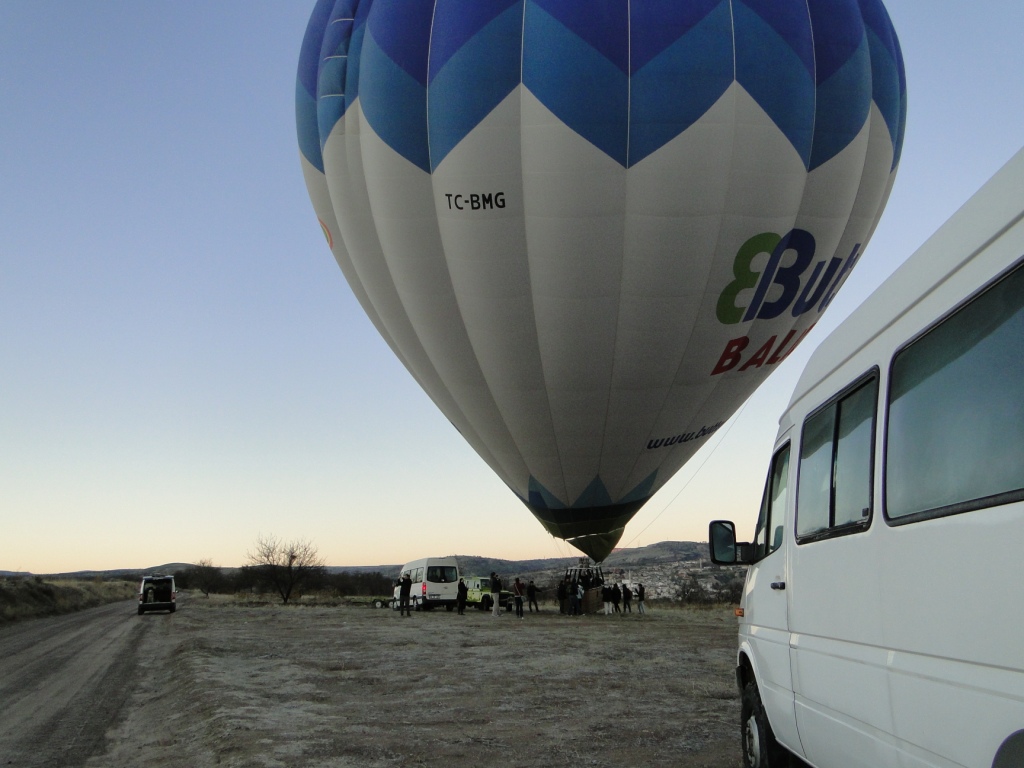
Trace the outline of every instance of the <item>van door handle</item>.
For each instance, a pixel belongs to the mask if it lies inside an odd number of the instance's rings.
[[[786,584],[783,580],[778,582],[772,582],[770,585],[771,589],[776,590],[783,590],[786,588]]]

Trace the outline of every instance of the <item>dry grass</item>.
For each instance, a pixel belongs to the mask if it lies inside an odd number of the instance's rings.
[[[735,768],[739,763],[739,702],[734,680],[736,625],[731,608],[696,609],[653,605],[648,615],[564,617],[550,606],[522,620],[470,610],[465,617],[438,610],[403,618],[393,611],[349,606],[261,604],[217,596],[186,599],[173,616],[153,616],[141,653],[148,670],[106,755],[89,764],[106,768],[203,768],[207,766],[309,768],[454,768],[558,768],[562,766],[671,766],[675,768]]]
[[[45,580],[40,577],[8,578],[0,580],[0,625],[22,620],[68,613],[130,598],[136,594],[136,584],[123,581],[81,580]]]

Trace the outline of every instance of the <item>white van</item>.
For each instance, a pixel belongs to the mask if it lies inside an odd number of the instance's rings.
[[[749,564],[739,615],[738,683],[741,690],[745,765],[763,768],[788,764],[786,749],[816,768],[1019,768],[1024,765],[1024,150],[1016,156],[819,346],[809,361],[781,422],[752,544],[737,543],[734,524],[718,520],[709,527],[713,561]]]
[[[155,574],[142,577],[138,590],[138,616],[150,611],[167,611],[173,614],[176,610],[176,602],[177,592],[173,576]]]
[[[413,561],[402,567],[395,585],[393,606],[394,610],[399,610],[400,592],[399,583],[406,574],[411,575],[412,585],[410,596],[410,606],[417,610],[428,610],[434,607],[443,606],[450,612],[457,605],[459,573],[457,560],[451,556],[444,558],[425,558]]]

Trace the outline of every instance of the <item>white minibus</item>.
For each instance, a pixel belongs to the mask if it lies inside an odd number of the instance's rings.
[[[403,566],[398,577],[399,583],[406,574],[410,575],[412,583],[410,595],[410,606],[416,610],[428,610],[434,607],[443,606],[450,612],[457,605],[459,573],[457,560],[453,556],[443,558],[424,558],[413,561]],[[392,607],[397,611],[400,607],[400,583],[395,584]]]
[[[1024,764],[1024,159],[1023,149],[829,336],[812,355],[783,413],[752,543],[738,543],[732,522],[713,521],[709,538],[714,563],[748,565],[739,618],[737,681],[741,690],[744,765],[760,768],[788,765],[791,752],[815,768],[1021,768]]]

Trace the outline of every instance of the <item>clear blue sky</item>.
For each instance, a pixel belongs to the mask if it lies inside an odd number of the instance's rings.
[[[312,2],[177,0],[173,2],[3,0],[0,4],[0,570],[58,571],[148,566],[210,557],[218,565],[241,565],[258,534],[312,539],[330,565],[397,563],[428,554],[470,554],[514,558],[566,556],[576,550],[550,537],[450,426],[391,354],[360,310],[323,240],[301,178],[294,129],[294,69]],[[889,0],[887,5],[901,40],[908,74],[909,119],[901,167],[887,211],[859,266],[815,330],[718,435],[630,523],[621,544],[635,546],[663,540],[705,540],[708,519],[727,516],[751,530],[777,421],[810,350],[1024,143],[1024,4],[1007,0]]]

